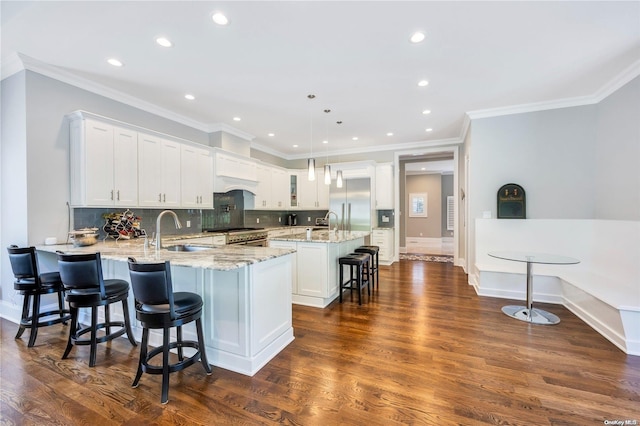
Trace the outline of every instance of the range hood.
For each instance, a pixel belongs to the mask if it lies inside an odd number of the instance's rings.
[[[214,192],[220,193],[224,193],[235,190],[241,190],[251,192],[254,196],[257,190],[258,182],[250,180],[242,179],[226,176],[216,176],[214,180]]]

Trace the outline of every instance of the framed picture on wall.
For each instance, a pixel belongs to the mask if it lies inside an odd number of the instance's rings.
[[[410,203],[409,213],[409,217],[427,217],[427,209],[428,193],[410,193],[409,201]]]

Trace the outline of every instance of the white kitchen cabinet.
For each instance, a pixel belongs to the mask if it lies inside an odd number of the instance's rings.
[[[289,191],[290,189],[290,176],[288,170],[273,167],[271,175],[271,187],[272,207],[276,209],[286,209],[288,205],[290,197]]]
[[[91,119],[73,119],[70,124],[70,205],[75,206],[120,206],[135,207],[138,202],[137,167],[137,153],[138,133],[132,130],[118,127]]]
[[[316,169],[316,179],[311,182],[308,178],[308,173],[306,169],[297,171],[297,192],[298,208],[303,209],[328,209],[329,203],[329,185],[324,185],[323,169]]]
[[[390,164],[380,164],[376,166],[375,177],[376,175],[375,184],[375,208],[381,210],[388,210],[394,208],[394,196],[393,173],[393,166]]]
[[[379,263],[385,264],[389,264],[393,263],[394,257],[394,231],[392,228],[384,229],[373,229],[371,237],[371,244],[379,247],[378,258],[379,256]]]
[[[175,208],[180,206],[181,178],[181,144],[177,142],[166,140],[156,136],[139,133],[138,138],[138,166],[139,188],[139,205],[147,207]]]
[[[193,208],[213,208],[213,159],[211,149],[192,146],[184,143],[181,147],[181,203],[182,207]]]
[[[291,261],[292,291],[292,295],[298,294],[298,276],[297,272],[298,268],[297,263],[297,253],[294,253],[291,257]],[[268,240],[268,246],[272,248],[279,248],[295,250],[297,249],[297,243],[290,241],[274,241]],[[269,231],[269,236],[271,236],[271,231]],[[285,231],[290,231],[289,229]]]
[[[258,163],[256,166],[257,185],[255,195],[255,202],[254,209],[267,209],[271,208],[272,202],[272,168],[265,164]]]

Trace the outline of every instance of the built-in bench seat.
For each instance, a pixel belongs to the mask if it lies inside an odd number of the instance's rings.
[[[491,251],[526,251],[550,253],[574,257],[581,261],[576,265],[533,265],[534,276],[533,285],[534,301],[562,304],[626,353],[640,356],[640,222],[593,220],[498,220],[478,219],[476,223],[475,270],[469,274],[469,279],[479,295],[524,300],[526,296],[526,268],[523,263],[505,261],[487,256]]]

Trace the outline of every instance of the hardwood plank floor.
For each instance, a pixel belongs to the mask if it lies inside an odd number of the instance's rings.
[[[60,325],[40,329],[35,348],[27,348],[28,331],[20,340],[13,339],[18,326],[4,319],[0,321],[0,424],[17,425],[126,424],[130,425],[259,424],[281,423],[302,425],[359,424],[380,425],[402,424],[449,425],[602,425],[607,420],[630,420],[640,424],[640,357],[627,356],[560,305],[543,305],[563,320],[558,326],[534,326],[506,317],[499,309],[510,301],[477,297],[461,269],[446,263],[404,261],[380,268],[380,288],[360,306],[347,295],[344,304],[334,303],[324,310],[293,305],[293,322],[296,340],[252,378],[213,367],[213,376],[206,376],[199,364],[171,376],[169,405],[160,405],[160,376],[143,375],[138,389],[131,388],[139,351],[122,338],[99,347],[96,367],[88,368],[88,347],[74,348],[68,360],[59,359],[65,347],[67,327]]]

